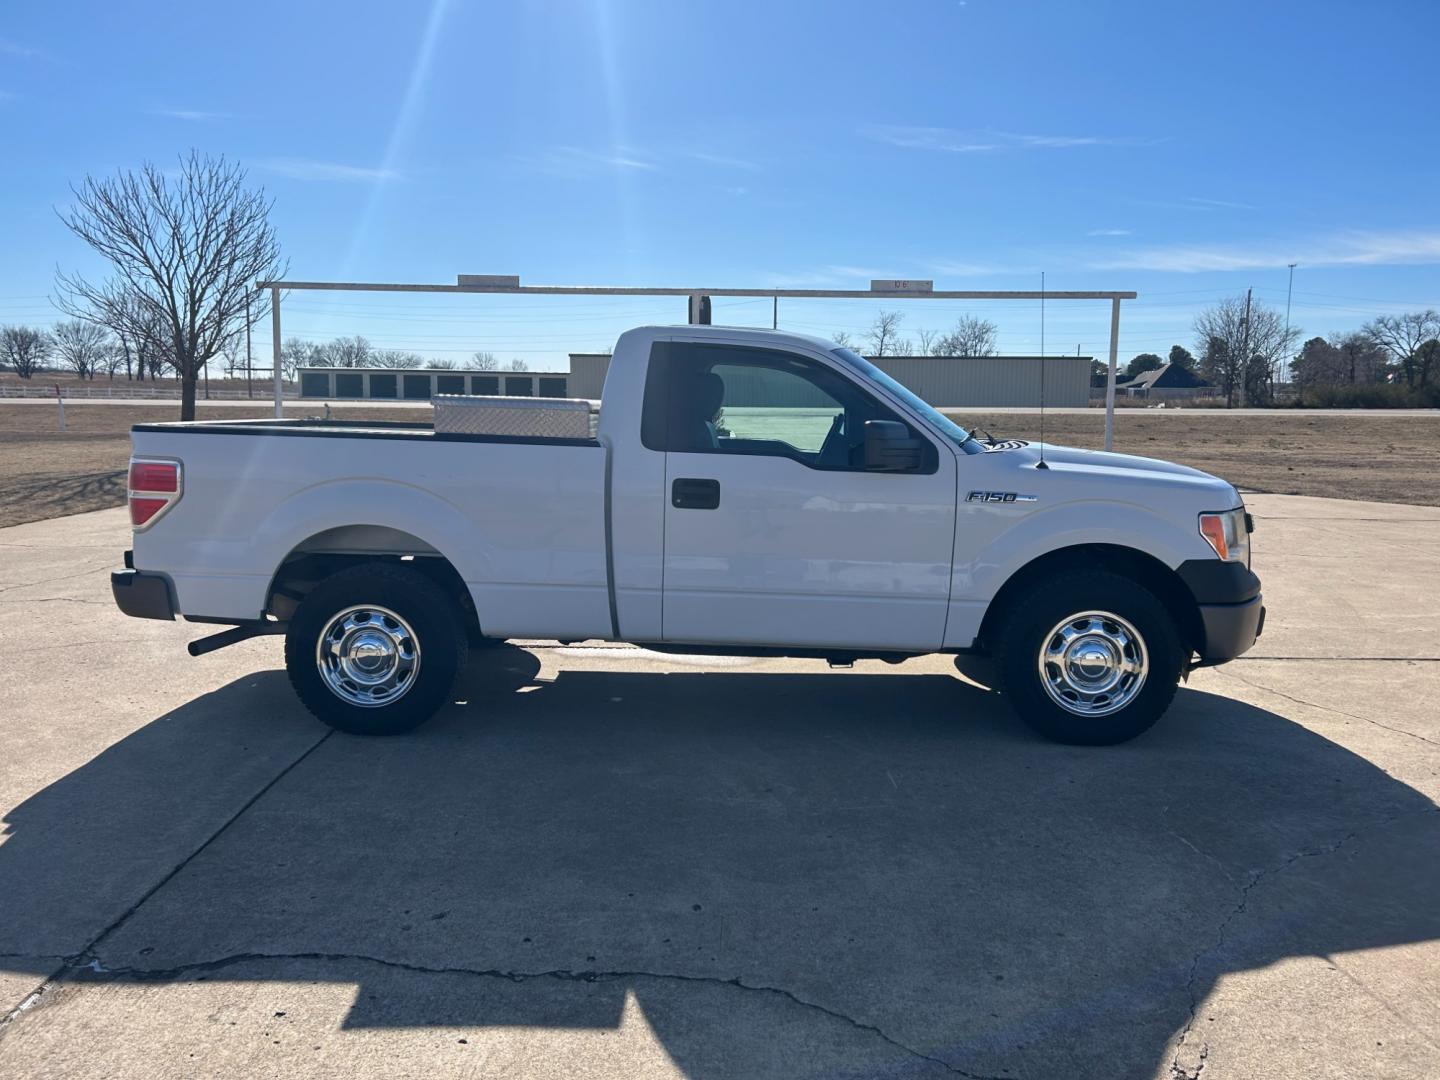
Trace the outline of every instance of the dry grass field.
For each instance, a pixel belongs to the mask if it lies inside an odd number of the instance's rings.
[[[1116,450],[1186,463],[1221,476],[1248,490],[1382,501],[1440,505],[1440,415],[1392,415],[1380,412],[1322,415],[1293,412],[1231,416],[1189,413],[1184,410],[1119,410],[1116,421]],[[54,408],[0,403],[0,527],[118,505],[124,500],[124,470],[129,451],[130,424],[175,419],[179,409],[174,404],[126,406],[67,404],[67,432],[58,432]],[[1046,418],[1046,438],[1052,442],[1098,448],[1103,443],[1103,412],[1081,415],[1051,415]],[[976,423],[998,436],[1033,438],[1038,434],[1038,417],[1032,414],[965,414],[961,423]],[[336,418],[420,420],[427,412],[341,407]],[[243,410],[200,407],[200,418],[240,419]],[[289,408],[289,416],[314,414],[314,405]],[[264,403],[257,403],[256,416],[266,414]]]
[[[1182,463],[1222,477],[1244,490],[1385,502],[1440,505],[1440,413],[1397,415],[1381,410],[1316,415],[1298,410],[1278,410],[1262,414],[1221,415],[1183,410],[1116,409],[1114,449],[1118,451]],[[1047,442],[1089,448],[1103,448],[1104,410],[1096,409],[1084,415],[1048,415],[1044,421]],[[1033,414],[986,415],[970,413],[955,416],[962,425],[977,425],[998,437],[1037,438],[1039,417]]]

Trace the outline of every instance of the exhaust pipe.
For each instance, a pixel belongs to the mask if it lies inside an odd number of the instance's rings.
[[[288,624],[281,622],[258,622],[235,626],[215,634],[190,642],[187,646],[189,656],[198,657],[258,636],[269,636],[285,633]]]

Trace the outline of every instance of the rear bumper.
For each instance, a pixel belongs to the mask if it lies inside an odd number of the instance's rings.
[[[112,571],[111,578],[112,594],[119,609],[125,614],[131,617],[174,621],[175,609],[168,579],[163,576],[130,569]]]

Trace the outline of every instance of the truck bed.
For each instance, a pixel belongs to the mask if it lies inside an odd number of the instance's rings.
[[[259,419],[249,419],[151,423],[132,426],[133,433],[252,435],[331,438],[416,439],[441,442],[487,442],[561,445],[600,446],[595,438],[562,438],[540,435],[507,435],[437,432],[433,423],[423,422],[304,419]]]
[[[384,421],[228,420],[137,425],[132,431],[136,457],[180,461],[183,471],[183,495],[154,528],[136,532],[134,566],[167,574],[180,613],[212,619],[253,620],[262,616],[275,568],[309,550],[366,550],[366,535],[384,536],[383,550],[393,550],[396,534],[408,538],[406,550],[421,558],[445,551],[486,618],[485,632],[498,636],[544,636],[558,626],[572,626],[581,637],[611,634],[605,522],[606,452],[596,439],[437,433],[430,424]]]

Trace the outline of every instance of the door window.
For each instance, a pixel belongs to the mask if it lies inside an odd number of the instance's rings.
[[[784,456],[815,469],[864,471],[864,424],[871,420],[897,421],[899,417],[839,372],[806,357],[777,350],[697,343],[674,342],[655,345],[645,391],[642,440],[647,447],[677,452]],[[922,471],[934,471],[933,460]]]

